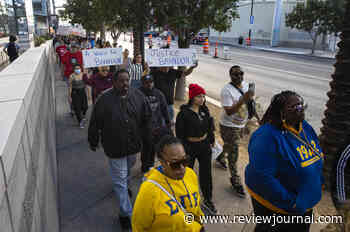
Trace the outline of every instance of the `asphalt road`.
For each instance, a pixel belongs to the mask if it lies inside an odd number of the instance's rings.
[[[197,83],[203,86],[206,90],[209,97],[220,100],[220,92],[223,86],[229,82],[229,77],[228,72],[231,66],[236,64],[241,66],[245,73],[244,80],[256,83],[256,92],[257,100],[265,112],[273,95],[278,93],[283,90],[291,90],[295,91],[303,97],[308,106],[306,113],[306,119],[314,128],[319,133],[322,126],[321,120],[323,119],[324,115],[325,106],[328,99],[327,93],[330,89],[329,84],[334,67],[335,60],[301,55],[295,55],[248,49],[231,47],[230,50],[230,60],[225,60],[221,58],[215,59],[212,56],[214,51],[212,46],[209,55],[204,55],[200,46],[196,45],[190,46],[198,50],[199,65],[187,79],[187,84],[193,83]],[[132,46],[127,37],[127,41],[123,41],[123,36],[118,41],[124,48],[128,48],[133,55]],[[171,47],[175,47],[177,42],[173,41]],[[155,38],[153,43],[157,48],[157,43]],[[149,39],[145,38],[146,42]]]
[[[331,79],[331,75],[334,69],[333,66],[334,61],[328,59],[298,55],[283,54],[240,48],[231,48],[231,60],[225,60],[220,58],[216,59],[209,55],[205,55],[195,46],[199,51],[199,66],[187,80],[188,84],[194,82],[203,85],[207,91],[207,95],[219,101],[220,97],[220,90],[229,80],[228,72],[230,67],[237,64],[241,66],[245,72],[244,79],[248,82],[252,82],[256,83],[256,92],[257,100],[266,111],[273,95],[283,90],[291,90],[295,91],[303,97],[308,106],[306,113],[306,118],[318,132],[322,125],[321,121],[323,117],[323,113],[325,109],[325,105],[328,99],[326,95],[330,88],[328,83]]]

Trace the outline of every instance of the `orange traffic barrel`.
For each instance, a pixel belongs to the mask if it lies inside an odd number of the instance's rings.
[[[246,45],[249,46],[251,45],[251,41],[249,37],[246,39]]]
[[[208,54],[209,52],[209,42],[207,38],[203,44],[204,45],[203,48],[203,52],[204,54]]]

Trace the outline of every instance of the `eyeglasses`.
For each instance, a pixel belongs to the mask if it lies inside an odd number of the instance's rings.
[[[292,111],[299,111],[299,112],[307,109],[308,105],[303,103],[297,103],[297,104],[290,106],[287,107],[287,110]]]
[[[109,70],[107,69],[101,69],[101,72],[109,72]]]
[[[233,72],[230,74],[236,76],[239,75],[244,75],[244,72],[242,71],[238,72]]]
[[[181,169],[182,166],[185,167],[188,165],[188,159],[186,158],[183,159],[175,162],[169,162],[171,161],[164,160],[167,164],[169,166],[173,169],[175,170],[177,169]]]

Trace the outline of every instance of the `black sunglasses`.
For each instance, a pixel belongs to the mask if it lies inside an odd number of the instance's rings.
[[[231,72],[231,74],[236,76],[239,75],[244,75],[244,72],[242,71],[238,72]]]
[[[167,162],[167,163],[171,168],[175,170],[177,169],[181,169],[181,166],[186,167],[188,164],[188,159],[187,157],[183,159],[175,162],[171,162],[166,160],[163,161]]]

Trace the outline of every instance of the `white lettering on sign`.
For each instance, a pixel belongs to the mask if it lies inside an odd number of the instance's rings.
[[[84,68],[89,68],[103,66],[109,66],[122,64],[122,48],[104,48],[100,49],[96,49],[84,50],[82,52],[83,54],[83,58]]]
[[[183,66],[193,66],[197,61],[197,59],[196,50],[192,49],[147,49],[149,50],[145,50],[145,59],[146,61],[150,67],[162,67]]]

